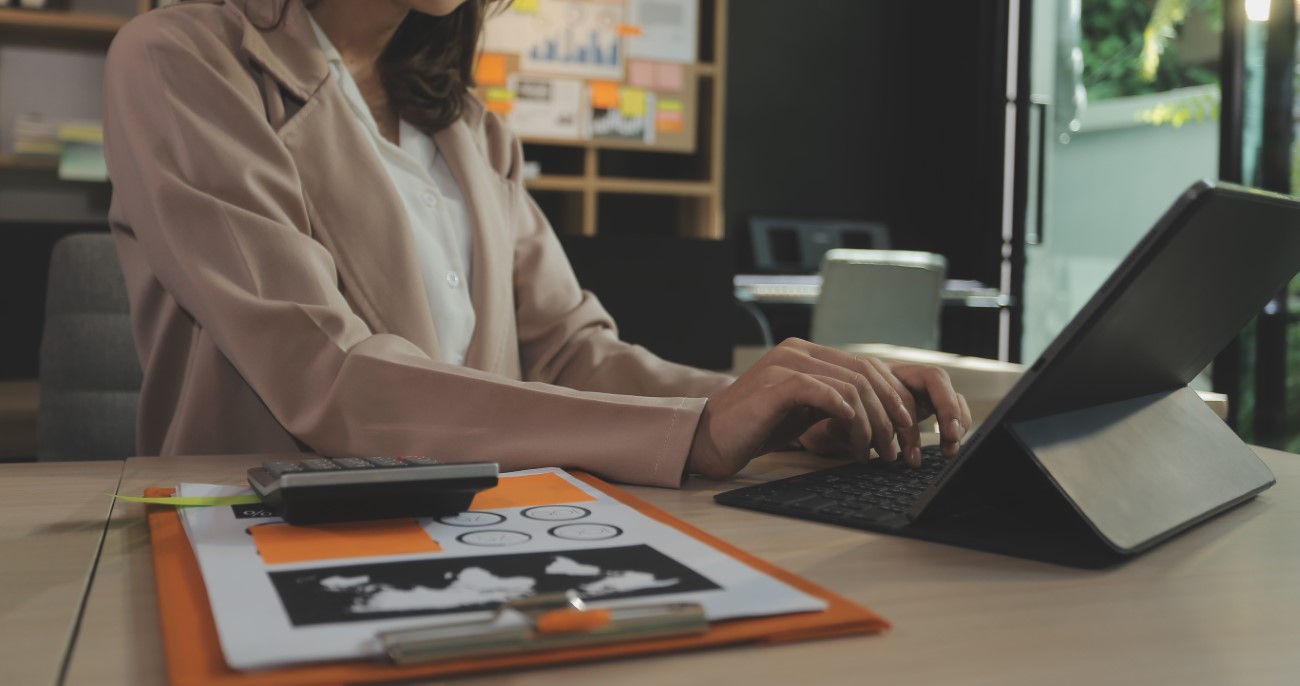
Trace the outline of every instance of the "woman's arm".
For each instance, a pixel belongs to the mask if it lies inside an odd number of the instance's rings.
[[[185,11],[145,14],[120,32],[110,52],[106,80],[106,143],[110,173],[115,185],[114,229],[131,233],[155,279],[214,343],[282,426],[317,452],[333,455],[422,453],[448,460],[492,460],[509,469],[543,466],[579,467],[622,482],[678,486],[704,400],[681,398],[648,398],[580,392],[546,384],[517,382],[475,370],[437,363],[406,339],[372,331],[345,301],[332,255],[312,237],[307,208],[291,156],[267,121],[257,83],[223,36]],[[240,431],[239,426],[213,426],[214,431]]]

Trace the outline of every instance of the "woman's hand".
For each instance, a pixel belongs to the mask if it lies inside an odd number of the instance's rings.
[[[892,367],[876,359],[863,358],[798,339],[786,339],[731,385],[710,398],[704,409],[687,462],[687,472],[715,479],[727,478],[742,469],[752,458],[788,446],[798,438],[806,449],[823,454],[847,452],[860,460],[869,460],[872,451],[891,461],[902,455],[914,466],[920,463],[919,421],[937,413],[944,454],[951,459],[972,422],[965,398],[955,392],[945,371],[926,365],[901,365]]]

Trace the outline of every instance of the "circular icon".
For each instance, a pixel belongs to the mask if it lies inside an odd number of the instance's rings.
[[[438,521],[444,524],[460,527],[477,527],[498,524],[505,521],[506,517],[498,513],[486,512],[467,511],[453,515],[439,517]]]
[[[570,505],[558,505],[554,506],[541,506],[533,507],[523,510],[521,514],[525,517],[532,519],[546,521],[564,521],[581,519],[590,515],[590,511],[584,508]]]
[[[504,530],[481,530],[458,535],[457,540],[468,545],[498,547],[522,544],[530,540],[531,536],[527,533]]]
[[[572,540],[581,540],[586,541],[611,539],[623,534],[622,530],[617,527],[611,525],[590,523],[589,524],[571,524],[561,525],[550,529],[549,533],[555,537]]]

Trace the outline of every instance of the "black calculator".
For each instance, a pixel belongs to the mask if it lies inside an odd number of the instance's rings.
[[[498,464],[491,462],[445,463],[423,456],[357,457],[342,458],[306,457],[301,459],[269,461],[261,467],[248,469],[248,481],[266,505],[276,508],[285,522],[298,525],[373,519],[445,516],[468,510],[475,494],[498,484]]]

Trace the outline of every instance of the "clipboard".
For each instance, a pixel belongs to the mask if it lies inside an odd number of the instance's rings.
[[[199,566],[175,507],[149,506],[148,516],[162,633],[169,683],[178,686],[287,686],[388,681],[509,670],[743,644],[766,644],[875,633],[888,629],[890,624],[876,613],[741,550],[587,473],[570,472],[574,477],[616,499],[652,519],[672,527],[760,571],[827,602],[828,608],[821,612],[719,621],[708,626],[703,632],[499,655],[460,658],[402,666],[374,660],[355,660],[240,672],[231,669],[224,661]],[[169,496],[174,489],[149,488],[144,495],[151,497]]]

